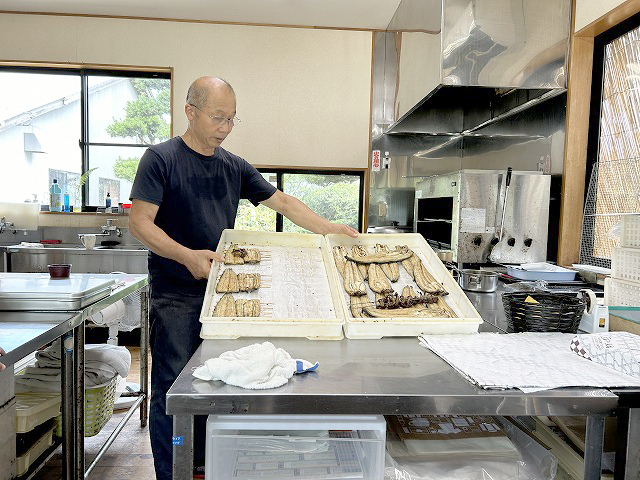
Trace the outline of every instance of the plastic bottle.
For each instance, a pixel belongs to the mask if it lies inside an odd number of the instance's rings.
[[[55,212],[62,212],[62,190],[57,181],[57,179],[53,179],[53,182],[50,188],[50,211]]]
[[[68,190],[68,187],[65,186],[63,198],[63,211],[65,212],[69,212],[70,210],[70,198]]]
[[[106,197],[106,201],[105,206],[108,208],[112,207],[111,206],[111,199],[110,192],[108,192]]]

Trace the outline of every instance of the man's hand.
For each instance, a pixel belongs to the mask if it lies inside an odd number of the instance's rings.
[[[351,227],[347,225],[341,224],[335,224],[331,223],[328,233],[337,234],[345,234],[349,236],[354,238],[358,236],[358,231]]]
[[[0,363],[0,371],[4,370],[6,368],[4,364],[2,363]],[[0,356],[4,355],[6,353],[0,346]]]
[[[221,255],[210,250],[189,250],[185,256],[183,263],[195,279],[204,279],[208,278],[211,266],[213,261],[223,262],[224,258]]]

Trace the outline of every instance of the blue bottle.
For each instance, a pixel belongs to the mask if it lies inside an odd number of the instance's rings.
[[[65,188],[63,198],[63,211],[66,212],[70,212],[70,197],[68,191],[68,187],[65,186]]]
[[[62,212],[62,190],[57,181],[57,179],[53,179],[53,182],[50,188],[50,211],[55,212]]]
[[[105,204],[106,208],[110,208],[111,206],[111,199],[110,192],[108,192],[106,198],[106,202]]]

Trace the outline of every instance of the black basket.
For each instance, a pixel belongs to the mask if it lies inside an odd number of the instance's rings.
[[[509,329],[514,332],[551,332],[576,333],[585,308],[584,302],[573,295],[542,293],[503,293],[502,298]],[[529,303],[524,300],[529,296],[533,298],[539,303]]]

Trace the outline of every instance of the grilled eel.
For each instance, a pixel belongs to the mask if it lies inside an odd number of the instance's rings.
[[[362,312],[363,307],[368,306],[372,306],[372,304],[367,296],[363,295],[364,296],[350,296],[350,309],[353,317],[358,318],[363,318],[364,316]]]
[[[388,253],[369,253],[365,256],[354,255],[353,252],[347,253],[346,258],[349,260],[362,264],[362,263],[366,264],[375,263],[379,264],[396,262],[404,260],[408,258],[412,255],[412,251],[404,252],[396,250],[391,251]]]
[[[449,317],[443,310],[423,307],[413,307],[393,309],[379,309],[366,306],[362,309],[363,316],[367,317],[378,318],[438,318]]]
[[[218,302],[214,308],[213,316],[220,317],[231,317],[236,316],[236,303],[232,294],[226,292]]]
[[[387,277],[380,266],[374,263],[368,264],[368,280],[369,286],[373,292],[380,293],[386,293],[393,292],[393,288],[391,286]]]
[[[344,282],[344,286],[347,293],[351,296],[359,296],[366,295],[366,286],[362,277],[355,263],[351,261],[347,261],[345,265]]]
[[[399,279],[399,267],[398,262],[393,262],[389,263],[384,263],[380,264],[381,269],[387,277],[391,282],[397,282]],[[381,244],[376,244],[375,249],[375,253],[390,254],[391,252],[388,246]]]
[[[220,277],[217,284],[215,289],[217,293],[237,293],[239,290],[239,282],[238,275],[230,268],[226,268],[223,273]]]
[[[344,246],[334,246],[332,250],[335,264],[340,275],[344,278],[344,272],[346,261],[345,257],[346,253],[346,250]]]
[[[414,264],[414,278],[417,285],[423,292],[438,295],[447,295],[448,293],[441,284],[437,282],[433,276],[429,273],[422,261],[418,260],[420,262]]]
[[[261,283],[261,277],[259,273],[240,273],[237,275],[238,287],[240,292],[249,292],[255,290],[259,288]]]
[[[238,265],[248,263],[259,263],[261,258],[259,250],[255,248],[241,248],[232,243],[226,251],[224,258],[224,263],[228,265]]]
[[[351,250],[352,257],[357,258],[365,258],[368,254],[366,247],[358,245],[354,245]],[[366,265],[361,263],[357,263],[357,267],[359,270],[364,280],[368,280],[368,271]]]
[[[239,299],[235,301],[236,315],[242,317],[260,317],[260,304],[258,299]]]

